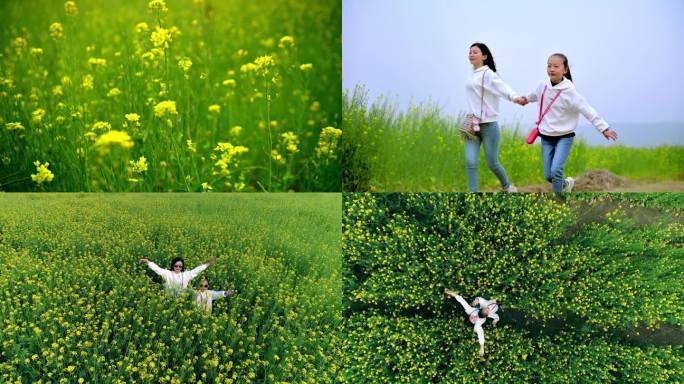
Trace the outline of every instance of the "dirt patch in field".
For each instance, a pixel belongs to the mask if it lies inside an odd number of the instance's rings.
[[[630,180],[603,169],[593,169],[587,171],[576,178],[573,192],[680,192],[684,191],[684,181],[648,182],[650,181]],[[551,187],[550,183],[524,186],[518,188],[520,192],[551,192]]]

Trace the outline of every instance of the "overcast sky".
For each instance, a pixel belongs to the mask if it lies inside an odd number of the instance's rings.
[[[404,108],[412,98],[415,103],[432,99],[449,112],[456,114],[465,106],[464,82],[473,69],[467,59],[469,47],[475,41],[483,42],[491,48],[499,74],[517,93],[528,94],[541,80],[546,79],[546,60],[554,51],[567,54],[577,89],[608,123],[684,122],[684,60],[683,56],[684,14],[684,0],[570,0],[562,1],[520,0],[516,1],[408,0],[343,0],[343,88],[352,90],[356,84],[366,84],[372,101],[379,94],[394,96]],[[500,122],[521,122],[527,127],[537,115],[534,104],[524,107],[502,101]],[[589,124],[582,118],[580,124]]]

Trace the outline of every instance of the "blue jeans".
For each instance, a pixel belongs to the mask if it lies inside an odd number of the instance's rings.
[[[564,168],[571,149],[575,137],[568,137],[556,139],[546,139],[541,136],[543,169],[544,177],[546,180],[552,183],[552,191],[558,193],[562,193],[565,184],[564,175]]]
[[[465,146],[464,150],[466,163],[466,170],[468,182],[468,192],[478,192],[478,162],[480,145],[483,144],[487,165],[499,180],[503,189],[508,188],[510,184],[506,172],[500,163],[498,157],[500,138],[500,129],[497,122],[485,123],[480,124],[480,130],[475,140],[465,140]]]

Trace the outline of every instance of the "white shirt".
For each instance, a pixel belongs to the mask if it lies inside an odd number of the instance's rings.
[[[174,271],[163,269],[153,262],[148,263],[149,268],[163,278],[165,284],[165,288],[171,293],[177,296],[187,287],[190,281],[203,271],[209,267],[209,264],[203,264],[190,271],[186,271],[178,273]]]
[[[207,313],[211,313],[213,306],[213,300],[219,299],[227,296],[226,291],[219,291],[207,290],[203,292],[198,290],[197,294],[197,299],[196,297],[197,306],[202,310],[206,311]]]
[[[571,133],[575,131],[577,127],[580,113],[601,133],[610,127],[577,91],[574,85],[570,80],[563,78],[564,79],[558,84],[553,87],[549,79],[540,83],[535,90],[527,96],[528,102],[535,102],[540,100],[545,86],[547,87],[542,108],[542,113],[559,91],[561,94],[550,108],[539,126],[539,133],[550,136],[559,136]]]
[[[498,321],[499,317],[495,312],[498,310],[498,305],[494,305],[490,308],[490,312],[486,318],[480,318],[477,314],[479,310],[471,311],[470,318],[472,323],[474,319],[474,329],[478,337],[479,344],[483,346],[485,341],[484,336],[484,332],[482,327],[488,317]],[[493,303],[480,297],[476,298],[479,304],[479,308],[485,308],[495,303]]]
[[[480,117],[481,109],[482,81],[484,75],[484,98],[482,104],[482,116],[481,123],[495,122],[499,115],[499,98],[505,98],[510,101],[518,97],[518,94],[508,85],[501,80],[499,76],[486,65],[483,65],[472,73],[466,82],[466,87],[467,113]]]

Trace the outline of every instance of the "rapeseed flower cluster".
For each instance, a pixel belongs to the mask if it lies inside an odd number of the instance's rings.
[[[31,175],[31,179],[38,184],[41,184],[45,182],[50,182],[54,179],[54,175],[48,168],[50,164],[46,162],[42,165],[40,161],[36,160],[34,163],[37,173]]]

